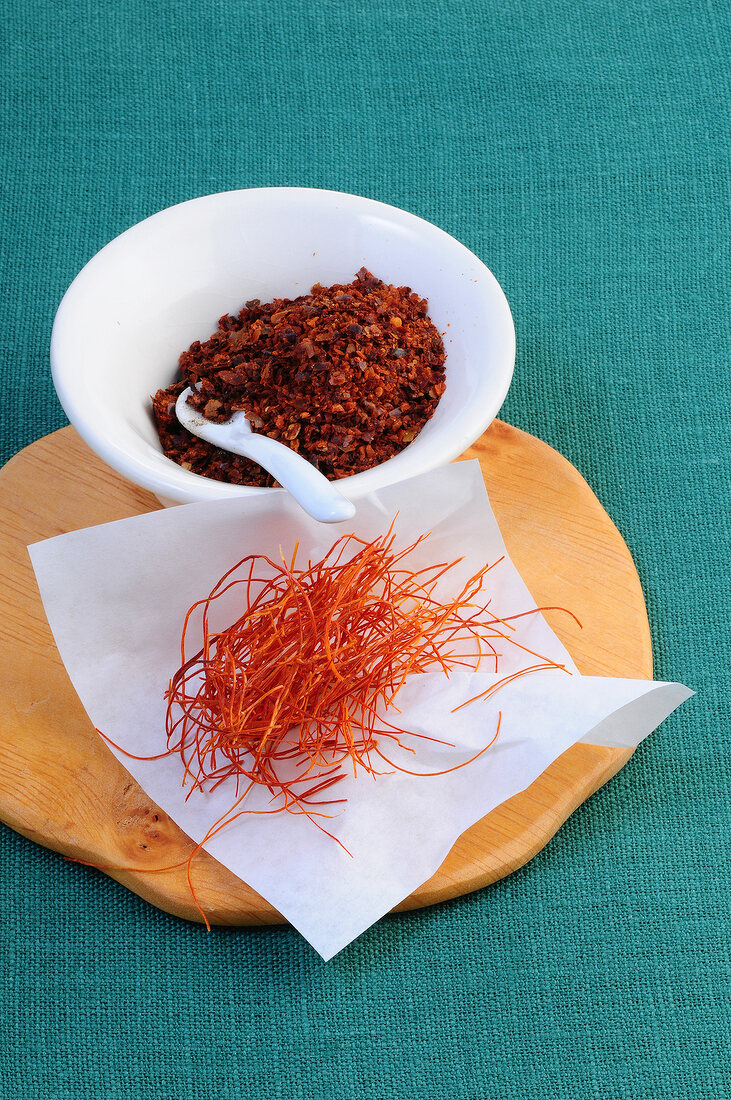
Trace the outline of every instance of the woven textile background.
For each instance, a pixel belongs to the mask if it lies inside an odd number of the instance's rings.
[[[501,416],[554,445],[582,471],[621,530],[638,564],[652,624],[657,678],[682,680],[699,693],[643,745],[620,775],[579,809],[533,863],[492,888],[432,909],[384,920],[327,965],[291,929],[205,931],[160,913],[101,874],[73,865],[0,827],[0,1097],[82,1098],[416,1098],[569,1100],[730,1096],[728,705],[730,175],[729,170],[729,5],[723,0],[511,0],[197,0],[132,0],[113,6],[87,0],[4,0],[1,19],[2,271],[0,325],[3,413],[0,459],[65,423],[48,375],[48,342],[55,307],[75,273],[103,244],[136,221],[170,204],[204,193],[246,186],[305,185],[351,191],[401,206],[444,227],[486,261],[507,291],[518,331],[517,374]]]

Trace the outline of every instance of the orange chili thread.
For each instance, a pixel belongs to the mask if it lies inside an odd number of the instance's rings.
[[[195,790],[212,790],[232,778],[236,784],[236,800],[185,859],[158,872],[184,865],[193,899],[207,926],[208,921],[196,897],[191,877],[191,861],[207,841],[243,814],[300,813],[343,847],[321,822],[331,816],[324,809],[346,801],[332,797],[332,790],[348,773],[378,775],[383,764],[412,776],[442,775],[466,766],[486,752],[499,736],[501,714],[492,738],[468,760],[438,772],[412,772],[393,760],[385,744],[416,754],[415,742],[450,743],[412,733],[386,718],[383,711],[398,710],[394,700],[410,675],[438,670],[448,676],[455,667],[477,669],[486,654],[498,669],[497,643],[514,645],[540,662],[506,677],[455,709],[491,695],[517,677],[541,669],[568,670],[516,642],[511,621],[541,608],[502,618],[494,615],[484,591],[485,576],[498,562],[484,566],[465,582],[456,597],[441,603],[436,586],[462,559],[411,570],[406,560],[427,535],[397,551],[393,523],[386,534],[370,542],[351,534],[339,538],[320,561],[297,568],[298,543],[289,562],[282,556],[280,564],[263,555],[250,555],[228,569],[205,599],[194,602],[185,617],[181,640],[181,664],[167,687],[167,751],[146,760],[179,754],[189,798]],[[240,588],[244,612],[226,629],[213,630],[210,621],[218,600]],[[240,808],[249,793],[257,786],[270,791],[270,809]],[[197,652],[188,656],[193,630],[200,630]]]

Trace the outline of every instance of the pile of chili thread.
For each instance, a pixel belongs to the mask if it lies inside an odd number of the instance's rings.
[[[194,473],[236,484],[272,486],[272,476],[249,460],[214,447],[187,432],[175,417],[175,400],[185,387],[200,388],[188,401],[208,419],[222,423],[236,410],[244,410],[255,431],[279,440],[308,459],[329,479],[352,475],[380,464],[410,444],[430,418],[445,388],[445,345],[427,313],[428,302],[406,287],[392,287],[362,268],[350,284],[314,285],[308,295],[268,302],[249,300],[236,316],[223,315],[216,332],[205,342],[196,341],[179,357],[180,380],[154,394],[152,404],[159,437],[166,456]]]
[[[482,567],[448,600],[438,598],[437,587],[461,559],[413,569],[408,560],[427,535],[398,550],[393,523],[386,534],[371,541],[349,534],[339,538],[319,561],[297,565],[298,546],[289,561],[251,554],[228,570],[204,599],[195,602],[186,615],[181,638],[181,663],[167,689],[167,751],[149,759],[179,755],[188,796],[234,780],[231,806],[184,861],[191,895],[207,926],[209,922],[196,897],[191,877],[191,862],[206,842],[242,815],[286,812],[303,814],[340,845],[324,823],[340,800],[333,788],[348,775],[378,775],[398,771],[417,776],[441,775],[467,766],[489,749],[499,735],[500,721],[475,756],[437,773],[404,767],[405,751],[418,760],[419,743],[438,739],[412,733],[398,723],[397,696],[409,676],[418,673],[480,667],[485,660],[488,671],[497,672],[505,645],[514,645],[525,654],[525,667],[490,684],[489,689],[462,703],[457,709],[493,694],[514,678],[545,669],[566,669],[561,665],[524,647],[513,636],[512,621],[538,609],[501,617],[491,611],[484,578],[499,561]],[[223,630],[211,627],[223,598],[241,608],[241,614]],[[250,808],[245,800],[255,787],[268,793],[268,809]],[[171,870],[167,867],[134,870]]]
[[[437,584],[457,563],[444,563],[413,570],[407,560],[425,536],[399,551],[392,527],[387,534],[370,542],[351,534],[339,538],[321,560],[297,566],[297,547],[290,561],[275,562],[262,555],[250,555],[226,573],[207,597],[189,609],[181,640],[181,665],[169,684],[167,715],[168,753],[179,753],[189,794],[236,778],[238,799],[258,784],[274,797],[274,810],[311,814],[315,807],[334,804],[330,789],[347,775],[408,769],[393,759],[395,747],[413,753],[420,737],[399,726],[395,701],[408,676],[429,671],[477,667],[487,657],[491,671],[498,671],[499,646],[517,645],[510,622],[491,613],[483,582],[492,565],[484,565],[445,603],[436,597]],[[244,612],[228,627],[213,631],[209,621],[216,601],[238,588]],[[524,671],[559,666],[536,653]],[[195,653],[189,657],[189,633],[195,638]]]

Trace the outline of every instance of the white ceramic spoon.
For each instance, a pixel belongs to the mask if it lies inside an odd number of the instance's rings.
[[[191,433],[218,447],[253,460],[269,472],[295,498],[302,508],[320,522],[337,522],[352,518],[356,507],[318,470],[303,457],[278,441],[254,432],[243,411],[235,412],[229,420],[223,423],[209,421],[187,403],[187,398],[193,391],[187,387],[176,400],[176,419]]]

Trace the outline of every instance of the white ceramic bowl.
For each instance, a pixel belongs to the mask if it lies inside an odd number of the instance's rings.
[[[238,312],[245,300],[295,296],[309,292],[312,284],[348,283],[363,265],[387,283],[410,286],[429,301],[430,316],[445,339],[447,387],[431,420],[405,450],[376,467],[337,482],[351,500],[457,458],[484,432],[501,406],[511,381],[515,354],[515,334],[509,306],[495,277],[477,257],[446,233],[414,215],[376,201],[337,192],[297,188],[267,188],[224,192],[184,202],[145,219],[106,245],[80,272],[63,298],[52,329],[51,360],[54,385],[67,416],[87,444],[112,467],[133,482],[155,493],[164,503],[186,502],[284,491],[229,485],[188,472],[163,456],[152,418],[149,396],[175,379],[179,355],[196,339],[205,340],[216,330],[220,315]]]

